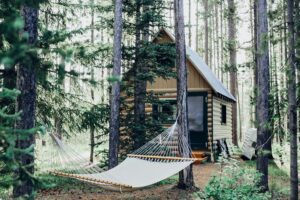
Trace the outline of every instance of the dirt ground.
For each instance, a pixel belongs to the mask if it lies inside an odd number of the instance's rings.
[[[175,184],[170,184],[158,185],[134,191],[128,192],[113,192],[101,189],[95,186],[89,185],[83,182],[82,188],[79,188],[67,190],[44,190],[39,193],[36,199],[45,200],[54,200],[58,199],[69,200],[75,200],[79,199],[86,200],[117,200],[121,199],[140,200],[144,199],[153,200],[176,200],[193,199],[197,198],[191,194],[193,193],[183,190],[177,189]],[[212,175],[218,171],[218,165],[211,163],[204,163],[206,164],[196,165],[193,167],[194,179],[197,188],[203,189],[208,182]]]

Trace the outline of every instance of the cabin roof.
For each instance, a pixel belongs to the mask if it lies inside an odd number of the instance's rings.
[[[186,46],[186,51],[187,59],[193,64],[195,68],[202,77],[207,81],[214,91],[215,92],[224,96],[230,99],[231,100],[236,101],[235,97],[229,92],[221,82],[214,74],[208,66],[199,55],[199,54],[194,51],[188,46]],[[157,34],[158,37],[159,33],[164,32],[170,37],[173,42],[175,42],[175,38],[173,34],[168,30],[165,28],[163,28],[159,31],[158,36]]]

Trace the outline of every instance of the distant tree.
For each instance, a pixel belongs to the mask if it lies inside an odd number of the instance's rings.
[[[196,43],[196,52],[200,53],[199,44],[199,0],[196,0],[196,17],[195,15],[196,19],[196,39],[195,37]]]
[[[255,23],[257,27],[257,50],[256,54],[257,60],[257,119],[258,126],[257,137],[257,144],[258,148],[257,157],[257,169],[262,175],[259,183],[263,191],[268,190],[268,158],[269,154],[267,146],[268,141],[272,139],[270,137],[269,126],[269,95],[270,91],[269,80],[269,61],[268,38],[268,31],[267,0],[260,0],[256,2],[256,15],[257,15]]]
[[[187,76],[186,55],[185,36],[184,25],[183,2],[183,0],[174,0],[175,20],[175,29],[176,51],[176,57],[177,79],[177,107],[179,119],[178,118],[179,129],[179,133],[180,137],[186,138],[190,143],[188,128],[188,120],[187,115],[188,111],[187,102]],[[186,189],[191,189],[194,185],[193,177],[192,166],[189,166],[179,173],[179,182],[178,187]],[[190,156],[188,155],[181,155],[184,156]]]
[[[288,33],[289,31],[288,40],[288,49],[289,67],[287,71],[288,85],[288,128],[290,135],[290,179],[291,187],[290,200],[297,200],[298,198],[298,154],[298,148],[297,141],[298,143],[297,132],[297,114],[296,91],[296,69],[295,46],[295,32],[294,13],[295,9],[294,0],[287,0],[287,11]],[[299,18],[295,18],[295,20],[299,20]]]
[[[224,51],[224,41],[223,43],[224,37],[224,29],[223,31],[224,24],[223,26],[224,20],[224,11],[223,6],[224,2],[222,0],[220,3],[220,40],[221,46],[220,44],[221,52],[220,61],[221,67],[220,65],[221,75],[221,81],[224,85],[224,69],[223,71],[224,65],[224,57],[225,57],[224,53],[223,49]]]
[[[115,167],[118,163],[118,151],[120,128],[120,82],[121,64],[122,50],[121,52],[122,28],[122,0],[115,0],[114,23],[114,31],[113,62],[113,70],[112,75],[116,80],[112,81],[112,86],[110,100],[111,111],[110,111],[109,134],[109,168]]]
[[[236,48],[237,48],[236,41],[236,8],[234,0],[228,0],[228,30],[229,58],[230,56],[229,60],[230,86],[230,90],[231,94],[235,97],[237,97],[237,73]],[[232,141],[234,145],[238,145],[237,130],[237,103],[234,103],[232,107]]]
[[[95,29],[95,17],[94,4],[94,0],[90,0],[91,6],[91,25],[90,23],[91,29],[91,44],[94,45]],[[94,156],[95,140],[95,128],[96,127],[92,126],[90,128],[90,161],[92,164],[94,160]],[[94,66],[91,66],[91,81],[95,82],[95,75]],[[94,90],[92,86],[91,91],[91,98],[93,102],[94,100]]]
[[[204,15],[203,20],[204,18],[204,26],[205,36],[204,38],[205,42],[204,42],[205,60],[206,63],[209,64],[209,47],[208,43],[209,37],[208,39],[209,35],[209,30],[208,25],[209,11],[208,0],[203,0],[204,11]]]
[[[191,16],[191,12],[192,14],[191,7],[191,0],[188,0],[188,43],[191,48],[192,42],[192,31]]]

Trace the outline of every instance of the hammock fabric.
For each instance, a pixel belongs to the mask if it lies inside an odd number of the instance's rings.
[[[117,166],[107,171],[104,171],[96,165],[90,165],[87,159],[82,157],[72,149],[64,144],[54,134],[52,137],[60,150],[60,153],[59,157],[62,163],[56,165],[58,169],[54,170],[48,170],[54,175],[72,178],[99,185],[105,188],[116,189],[129,189],[146,187],[161,181],[176,174],[187,167],[195,161],[200,159],[192,158],[192,152],[186,138],[179,135],[177,120],[172,126],[137,150],[130,154],[128,154],[126,159]]]

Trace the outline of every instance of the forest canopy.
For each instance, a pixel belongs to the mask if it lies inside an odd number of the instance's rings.
[[[154,195],[159,199],[173,198],[190,199],[232,199],[236,198],[255,199],[298,199],[299,192],[298,169],[299,148],[300,40],[300,21],[299,0],[187,0],[29,0],[0,0],[0,199],[22,198],[29,199],[59,198],[74,199],[80,190],[80,180],[89,184],[82,186],[88,198],[113,199],[124,197],[123,193],[115,194],[107,190],[102,190],[97,195],[87,189],[92,185],[118,187],[125,190],[148,185],[147,189],[126,194],[130,198],[142,199],[149,194]],[[58,191],[63,191],[64,197],[56,197]],[[66,189],[74,184],[74,193]],[[172,185],[173,190],[167,190],[165,185]],[[133,177],[125,173],[129,167]]]

